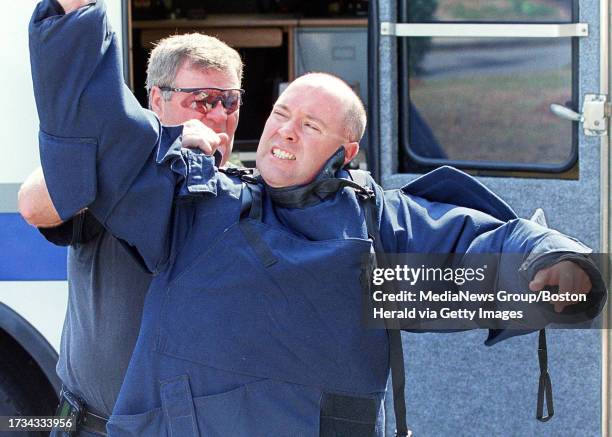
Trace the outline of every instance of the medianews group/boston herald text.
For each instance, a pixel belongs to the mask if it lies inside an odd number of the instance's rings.
[[[389,328],[389,320],[395,328],[412,330],[427,329],[451,330],[481,328],[496,329],[539,329],[552,321],[562,323],[562,318],[554,310],[554,303],[572,303],[563,311],[578,318],[590,304],[588,295],[575,290],[565,290],[561,292],[554,286],[535,291],[530,290],[529,283],[534,269],[543,267],[524,259],[524,254],[385,254],[381,257],[378,253],[375,265],[371,258],[364,260],[364,320],[367,327]],[[598,265],[608,260],[608,256],[600,256],[592,261]],[[596,321],[589,325],[580,325],[581,328],[601,327]]]

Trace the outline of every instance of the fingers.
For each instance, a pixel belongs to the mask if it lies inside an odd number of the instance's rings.
[[[217,134],[220,140],[219,146],[228,146],[229,142],[229,136],[225,133],[219,133]]]
[[[183,124],[182,143],[183,147],[188,148],[199,149],[206,155],[213,155],[217,149],[225,140],[226,144],[229,140],[227,134],[222,133],[218,134],[198,120],[189,120]]]
[[[574,294],[586,294],[590,292],[592,285],[589,277],[579,266],[571,262],[566,262],[567,264],[560,266],[559,279],[559,293],[563,294],[567,293]],[[554,304],[555,311],[560,312],[564,310],[567,306],[572,304],[569,302],[559,302]]]
[[[538,291],[542,289],[547,285],[552,286],[558,286],[559,294],[563,295],[567,293],[574,294],[586,294],[590,292],[592,285],[589,277],[585,271],[576,264],[570,261],[562,261],[548,268],[538,271],[529,285],[530,291]],[[556,312],[562,312],[566,306],[571,305],[571,302],[565,302],[562,301],[554,303],[554,308]]]
[[[182,147],[201,150],[204,154],[209,156],[213,154],[217,148],[220,142],[219,138],[209,137],[204,137],[200,135],[196,134],[183,134],[182,139]]]
[[[529,284],[529,289],[534,292],[542,289],[548,284],[552,284],[552,279],[553,281],[552,275],[551,268],[546,268],[537,272],[532,280]]]
[[[574,284],[575,281],[574,276],[574,269],[570,266],[565,266],[561,268],[559,274],[558,289],[561,294],[575,291]],[[562,302],[555,302],[554,307],[556,312],[561,312],[569,304]]]

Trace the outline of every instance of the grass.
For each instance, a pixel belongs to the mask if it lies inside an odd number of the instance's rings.
[[[539,21],[569,20],[571,13],[571,6],[569,1],[561,2],[553,0],[488,0],[484,1],[480,0],[448,0],[440,3],[435,14],[438,19],[443,20],[472,20]]]
[[[570,99],[571,87],[569,68],[563,71],[555,70],[519,75],[493,76],[475,76],[466,78],[411,80],[411,99],[451,159],[466,160],[488,160],[525,163],[559,163],[565,161],[571,148],[572,123],[558,118],[549,111],[550,102],[564,104]]]

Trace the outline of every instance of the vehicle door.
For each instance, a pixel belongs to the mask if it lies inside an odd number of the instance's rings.
[[[549,226],[582,240],[597,252],[608,251],[609,154],[608,111],[609,3],[602,0],[415,0],[377,0],[370,3],[369,42],[369,167],[386,189],[400,187],[427,171],[448,163],[472,174],[507,201],[523,217],[529,217],[537,207],[544,209]],[[554,417],[545,424],[535,420],[539,371],[537,333],[510,339],[490,348],[483,347],[486,331],[445,334],[403,334],[409,426],[419,435],[607,435],[609,402],[607,385],[609,340],[605,329],[548,329],[548,360],[554,395]],[[392,403],[388,403],[388,434],[393,432]]]

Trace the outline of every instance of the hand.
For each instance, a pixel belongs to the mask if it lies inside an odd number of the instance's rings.
[[[90,0],[58,0],[58,3],[61,5],[64,10],[66,14],[70,12],[88,4],[92,3],[92,1]]]
[[[212,156],[218,149],[222,156],[222,162],[226,161],[227,147],[230,139],[226,133],[217,133],[207,126],[198,120],[189,120],[183,124],[182,142],[182,146],[186,148],[196,148],[201,150],[206,155]]]
[[[557,286],[560,294],[566,293],[579,294],[587,294],[591,291],[592,285],[590,278],[584,270],[575,263],[568,261],[562,261],[552,266],[538,271],[529,285],[530,290],[535,292],[543,289],[546,285]],[[555,302],[554,307],[556,312],[562,312],[566,306],[571,305],[571,302]]]

